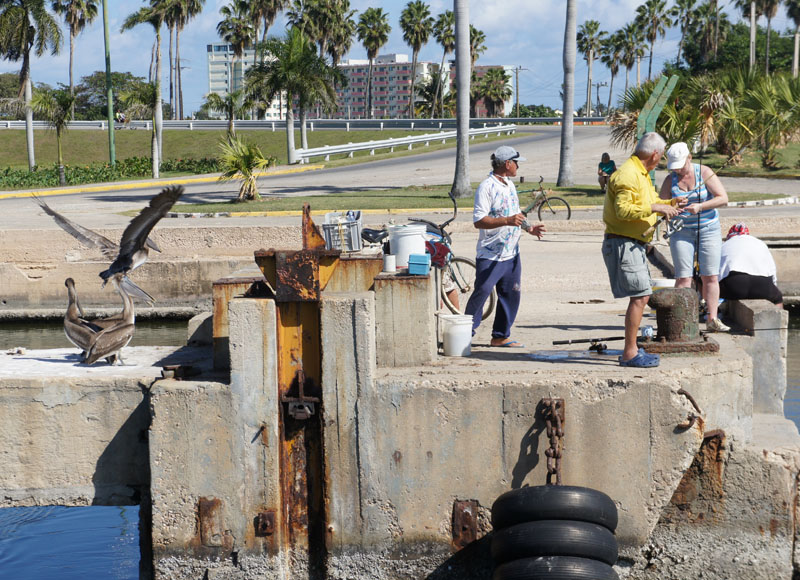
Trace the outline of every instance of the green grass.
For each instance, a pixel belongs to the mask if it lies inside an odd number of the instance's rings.
[[[188,213],[300,211],[304,203],[309,203],[314,211],[372,210],[427,209],[449,208],[452,204],[448,196],[450,185],[415,186],[376,190],[365,190],[313,196],[270,198],[265,195],[262,201],[245,202],[239,203],[232,201],[207,204],[179,204],[174,207],[172,211]],[[545,183],[545,189],[552,189],[554,194],[567,200],[571,206],[602,206],[604,198],[597,186],[584,186],[558,187]],[[769,194],[729,193],[730,201],[769,199],[782,196]],[[470,196],[458,200],[459,209],[463,211],[471,211],[474,199]],[[526,184],[520,184],[520,202],[523,207],[530,203],[533,193],[524,193]],[[479,185],[475,182],[472,186],[473,191]]]
[[[770,170],[763,167],[761,161],[761,153],[755,148],[745,149],[742,153],[742,160],[736,165],[729,161],[729,157],[712,152],[707,154],[694,156],[692,161],[704,164],[715,170],[719,170],[721,177],[729,176],[734,177],[760,177],[794,179],[800,177],[800,143],[789,143],[779,149],[777,153],[778,168]]]

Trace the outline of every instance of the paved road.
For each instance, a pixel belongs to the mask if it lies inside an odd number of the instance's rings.
[[[451,183],[455,169],[455,148],[416,155],[328,169],[280,175],[259,179],[259,188],[264,193],[287,196],[330,193],[344,190],[384,188],[397,186]],[[121,228],[130,220],[119,212],[141,208],[162,185],[124,190],[109,184],[108,190],[50,197],[49,202],[54,208],[89,228]],[[518,135],[505,141],[519,149],[528,160],[521,165],[520,174],[534,184],[540,174],[550,183],[557,179],[560,144],[560,127],[537,126],[522,129]],[[609,146],[609,128],[604,126],[576,126],[573,165],[574,182],[581,184],[596,184],[596,165],[602,152],[607,151],[618,160],[625,159],[626,153]],[[53,221],[25,198],[0,199],[0,229],[48,229],[56,227]],[[725,177],[725,184],[730,191],[755,191],[800,195],[800,180],[734,179]],[[183,200],[189,202],[231,200],[238,188],[235,184],[214,182],[187,185]],[[489,169],[489,156],[498,145],[498,141],[484,142],[479,138],[472,142],[470,148],[470,177],[472,181],[480,181]],[[798,215],[800,208],[795,207],[763,208],[755,210],[760,215]],[[169,227],[192,227],[197,223],[193,220],[170,220]],[[237,225],[263,224],[265,218],[237,218]],[[599,219],[599,211],[575,214],[576,219]],[[752,215],[753,210],[727,210],[746,211],[745,215]],[[660,181],[665,174],[661,171],[656,178]],[[211,225],[212,221],[204,220],[204,225]]]

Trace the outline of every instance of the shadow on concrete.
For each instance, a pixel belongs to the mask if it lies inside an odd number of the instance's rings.
[[[473,542],[472,542],[446,560],[427,576],[424,580],[485,580],[491,577],[493,566],[490,550],[491,533]]]
[[[523,483],[528,474],[533,471],[540,461],[540,457],[538,451],[538,446],[540,435],[545,431],[546,427],[542,413],[537,412],[533,423],[520,440],[518,459],[512,470],[512,476],[511,489],[517,489],[523,486]]]

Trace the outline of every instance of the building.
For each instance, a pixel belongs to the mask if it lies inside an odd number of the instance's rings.
[[[243,87],[245,74],[253,64],[254,54],[254,49],[246,49],[241,59],[235,59],[232,46],[226,43],[215,43],[207,45],[207,50],[209,93],[215,93],[224,96]],[[284,119],[286,114],[285,99],[283,95],[274,99],[264,114],[264,119]],[[223,113],[209,111],[210,117],[221,118]]]
[[[407,54],[386,54],[377,56],[373,65],[372,94],[373,118],[407,118],[413,78],[418,84],[432,75],[439,68],[437,64],[429,62],[417,62],[416,72],[412,75],[412,65]],[[347,77],[348,85],[337,90],[337,98],[338,110],[334,114],[334,118],[369,118],[367,107],[367,87],[369,71],[369,60],[350,59],[338,67]]]

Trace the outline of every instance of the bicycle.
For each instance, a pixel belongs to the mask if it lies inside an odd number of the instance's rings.
[[[446,229],[457,217],[457,202],[451,191],[450,196],[454,206],[453,216],[440,224],[421,218],[411,217],[407,219],[411,222],[426,224],[426,247],[431,256],[431,264],[436,270],[436,279],[437,293],[443,305],[453,314],[465,314],[464,310],[474,289],[477,268],[474,260],[452,254],[452,238]],[[374,244],[384,244],[384,253],[388,252],[388,230],[376,230],[365,228],[360,235],[366,242]],[[484,306],[482,320],[486,319],[492,314],[497,303],[496,291],[494,287]]]
[[[556,196],[548,196],[547,192],[542,185],[544,177],[540,176],[538,189],[527,190],[518,192],[519,194],[536,192],[532,202],[521,212],[526,216],[536,209],[539,221],[556,220],[569,220],[571,216],[571,209],[569,203],[563,198]]]

